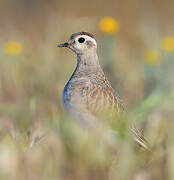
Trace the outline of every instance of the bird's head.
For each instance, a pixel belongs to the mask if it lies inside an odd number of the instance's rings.
[[[77,55],[81,55],[86,54],[95,53],[97,49],[97,44],[95,39],[93,35],[87,32],[79,32],[72,34],[69,40],[66,42],[62,44],[59,44],[58,47],[67,47],[77,54]]]

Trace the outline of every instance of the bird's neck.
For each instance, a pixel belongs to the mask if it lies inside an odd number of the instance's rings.
[[[100,66],[97,54],[95,53],[96,54],[88,55],[77,55],[77,64],[75,69],[67,84],[69,84],[70,81],[74,78],[74,79],[85,76],[90,74],[91,75],[96,72],[101,71],[99,72],[103,72]]]
[[[77,55],[77,65],[76,69],[80,71],[87,70],[96,69],[100,69],[100,66],[98,58],[97,53],[91,53],[93,54],[89,54]]]

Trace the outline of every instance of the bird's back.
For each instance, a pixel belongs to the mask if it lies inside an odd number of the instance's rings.
[[[100,113],[104,111],[105,110],[110,109],[115,110],[119,112],[123,109],[123,105],[121,100],[119,96],[116,93],[111,86],[109,82],[106,78],[103,72],[100,70],[101,71],[97,71],[90,74],[88,73],[87,75],[90,81],[90,86],[87,87],[82,90],[82,93],[85,98],[86,104],[88,109],[93,113]]]

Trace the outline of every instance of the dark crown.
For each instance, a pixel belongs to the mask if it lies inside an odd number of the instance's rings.
[[[88,32],[79,32],[72,34],[70,38],[71,40],[75,38],[77,36],[82,35],[86,35],[91,37],[95,39],[94,35]]]

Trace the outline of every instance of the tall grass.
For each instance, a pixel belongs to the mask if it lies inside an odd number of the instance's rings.
[[[5,21],[0,22],[7,30],[0,30],[1,37],[0,42],[0,179],[4,180],[35,179],[56,179],[86,180],[91,179],[96,180],[100,179],[121,180],[159,180],[174,179],[174,125],[173,121],[174,113],[174,81],[173,50],[169,51],[161,45],[168,35],[172,38],[173,34],[160,35],[161,29],[153,25],[161,18],[161,14],[150,19],[142,18],[139,22],[132,11],[128,21],[123,18],[120,10],[117,15],[112,7],[113,17],[119,17],[119,34],[112,34],[102,33],[99,24],[99,17],[104,18],[96,9],[84,17],[77,17],[74,11],[70,11],[62,18],[60,9],[55,2],[55,7],[50,3],[43,3],[40,10],[36,8],[32,10],[33,14],[29,14],[27,7],[17,4],[10,7],[6,5],[5,9],[10,8],[9,15],[9,23]],[[95,33],[98,43],[98,52],[101,64],[113,87],[121,94],[127,107],[125,115],[119,121],[109,119],[101,131],[88,131],[79,126],[75,119],[68,115],[62,105],[62,91],[75,66],[75,56],[67,50],[57,49],[57,43],[67,40],[70,34],[84,29]],[[149,150],[145,151],[136,145],[128,129],[131,122],[137,123],[138,128],[142,130],[149,144]],[[12,41],[18,43],[22,49],[16,54],[7,51],[6,46]],[[106,3],[102,1],[101,6],[104,11]],[[23,10],[16,14],[15,8]],[[111,135],[111,139],[106,137],[107,132]],[[167,46],[174,47],[171,41]],[[147,54],[152,51],[158,54]],[[77,9],[72,4],[71,9]],[[27,20],[30,16],[33,22]],[[61,1],[62,5],[65,9],[65,4]],[[148,8],[142,11],[143,15]],[[120,8],[125,9],[120,3]],[[158,9],[157,4],[153,9]],[[106,113],[106,119],[110,116]],[[128,16],[130,11],[125,12]],[[59,13],[54,9],[59,9]],[[39,16],[36,12],[40,12]],[[45,17],[46,21],[41,17]]]

